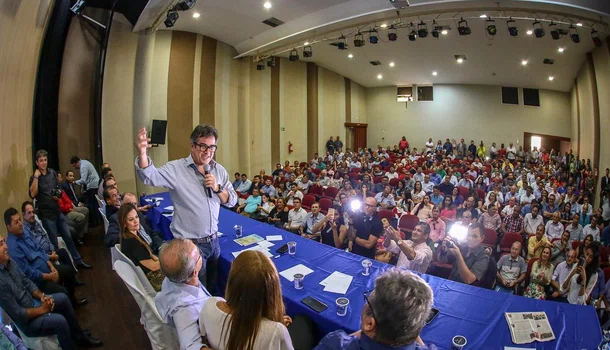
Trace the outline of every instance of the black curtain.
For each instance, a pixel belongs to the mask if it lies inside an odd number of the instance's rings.
[[[48,152],[49,167],[59,171],[58,144],[58,107],[60,79],[65,43],[72,16],[70,9],[71,0],[57,0],[47,27],[40,53],[35,90],[34,110],[32,124],[32,156],[35,161],[35,153],[42,148]]]

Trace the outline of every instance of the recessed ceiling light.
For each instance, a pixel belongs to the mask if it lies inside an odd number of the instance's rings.
[[[447,30],[443,30],[442,29],[441,34],[446,35],[448,34],[448,31]]]
[[[485,14],[482,14],[478,17],[482,18],[486,18],[489,17]]]
[[[433,71],[432,74],[433,76],[437,76],[439,74],[435,71]]]
[[[464,59],[460,57],[461,58],[457,58],[457,63],[463,63],[464,61]]]
[[[263,6],[264,6],[265,9],[269,9],[273,6],[272,5],[268,0],[267,2],[265,2]]]
[[[534,32],[530,29],[531,30],[527,30],[526,34],[528,35],[532,35],[533,33]]]
[[[310,44],[310,43],[306,41],[307,42],[304,42],[305,47],[306,46]]]
[[[348,58],[353,58],[354,56],[354,55],[350,53],[349,55],[348,53]]]
[[[382,28],[386,28],[387,26],[387,24],[383,23],[385,24],[381,24],[380,27]]]
[[[390,67],[394,67],[395,65],[395,63],[394,62],[390,62],[389,65]]]
[[[554,80],[554,76],[549,76],[548,79],[549,81],[553,81]]]
[[[377,77],[377,79],[381,80],[383,78],[382,74],[378,74]]]
[[[522,60],[521,62],[521,66],[522,65],[524,66],[528,64],[528,61],[526,60]]]
[[[194,17],[192,18],[199,18],[200,17],[200,13],[196,12],[194,12],[192,16]]]
[[[564,52],[565,49],[563,47],[559,47],[558,50],[559,54],[560,53]]]
[[[577,25],[575,26],[581,27],[584,25],[580,22],[579,22],[575,24]]]

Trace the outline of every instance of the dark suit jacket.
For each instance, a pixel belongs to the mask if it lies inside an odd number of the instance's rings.
[[[120,228],[118,220],[118,213],[115,213],[108,217],[109,224],[108,231],[104,237],[104,244],[109,248],[113,247],[116,244],[120,244]],[[158,254],[159,248],[165,242],[162,238],[160,233],[152,229],[148,218],[142,213],[138,211],[138,215],[140,220],[140,224],[151,238],[152,241],[151,246],[154,254]]]

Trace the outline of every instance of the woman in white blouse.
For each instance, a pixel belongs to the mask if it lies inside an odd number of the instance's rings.
[[[600,247],[598,242],[593,242],[584,249],[584,256],[580,259],[584,259],[584,265],[574,267],[569,275],[561,286],[560,291],[562,294],[568,292],[567,298],[570,304],[574,304],[585,305],[588,298],[596,284],[598,279],[597,272],[600,262]],[[580,260],[578,265],[581,264]]]
[[[230,270],[225,294],[226,300],[219,297],[211,297],[207,299],[200,313],[199,323],[201,335],[207,338],[211,348],[218,350],[293,350],[292,341],[287,328],[292,322],[291,317],[285,316],[285,312],[278,272],[269,258],[259,251],[244,251],[233,262]]]
[[[422,185],[420,181],[416,181],[414,187],[414,188],[411,192],[411,196],[413,203],[417,204],[421,202],[426,194],[423,190]]]

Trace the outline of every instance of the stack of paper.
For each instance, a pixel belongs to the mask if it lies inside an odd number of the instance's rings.
[[[258,245],[257,245],[250,247],[240,251],[232,252],[233,256],[236,257],[240,254],[245,251],[252,250],[259,251],[271,258],[273,255],[269,252],[268,248],[262,247]]]
[[[169,211],[174,211],[174,206],[168,206],[163,209]]]
[[[269,247],[274,246],[274,245],[275,244],[268,241],[264,240],[257,243],[257,245],[261,247],[266,248],[268,249]]]
[[[293,267],[280,272],[280,275],[287,279],[291,282],[293,282],[295,274],[299,273],[305,276],[313,272],[314,271],[310,269],[304,265],[300,264]]]
[[[283,240],[283,237],[280,235],[268,235],[270,236],[266,236],[266,240],[269,241],[279,241]]]
[[[345,294],[347,291],[353,279],[353,277],[337,271],[335,271],[325,279],[319,283],[324,286],[325,286],[324,291],[341,294]]]

